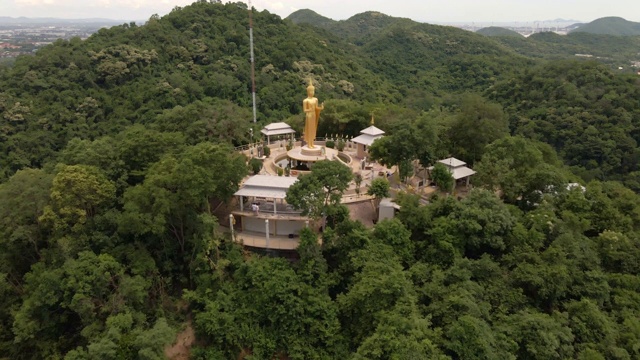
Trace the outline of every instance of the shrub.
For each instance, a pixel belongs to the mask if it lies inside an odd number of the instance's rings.
[[[343,139],[339,139],[337,142],[336,147],[337,150],[342,152],[344,150],[346,143]]]
[[[258,174],[262,168],[263,164],[263,163],[260,159],[254,158],[252,158],[249,162],[249,167],[251,171],[255,174]]]
[[[269,157],[271,152],[269,147],[268,146],[264,146],[263,149],[263,153],[265,157]]]
[[[328,148],[334,149],[335,145],[335,142],[332,140],[327,140],[325,146]]]

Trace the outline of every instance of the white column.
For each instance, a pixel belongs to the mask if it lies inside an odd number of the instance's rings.
[[[266,248],[269,249],[269,241],[270,237],[269,224],[269,220],[267,219],[265,220],[266,238]]]
[[[230,229],[231,233],[232,241],[235,242],[235,240],[234,227],[235,219],[232,213],[231,215],[230,213],[229,218]]]
[[[240,210],[243,211],[243,209],[244,197],[242,196],[240,196]]]
[[[278,199],[274,198],[274,215],[277,215],[277,200]]]

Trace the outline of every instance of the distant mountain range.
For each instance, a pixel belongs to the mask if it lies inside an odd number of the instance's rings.
[[[369,11],[354,15],[348,19],[338,21],[322,16],[311,10],[307,9],[302,9],[291,14],[286,18],[297,24],[307,24],[327,30],[341,37],[356,38],[359,44],[366,39],[370,38],[393,26],[413,26],[421,23],[405,18],[394,17],[375,11]]]
[[[583,32],[595,34],[613,35],[622,36],[636,36],[640,35],[640,23],[629,21],[620,17],[603,17],[586,24],[582,24],[570,32]]]

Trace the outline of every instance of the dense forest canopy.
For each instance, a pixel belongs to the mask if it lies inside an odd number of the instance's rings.
[[[486,36],[507,36],[522,37],[524,36],[515,31],[507,29],[502,27],[491,26],[489,27],[481,28],[475,32]]]
[[[470,164],[478,172],[469,195],[461,198],[445,194],[424,201],[411,193],[398,193],[399,215],[369,228],[350,218],[338,199],[352,175],[331,164],[320,166],[287,196],[314,217],[329,217],[321,237],[307,228],[301,232],[297,261],[248,253],[222,230],[212,209],[229,200],[249,171],[246,158],[232,147],[250,142],[251,98],[247,8],[245,4],[199,1],[162,17],[152,16],[145,25],[125,24],[100,31],[86,40],[59,41],[0,69],[0,359],[161,359],[184,327],[196,330],[193,359],[640,359],[640,77],[614,66],[618,58],[632,61],[640,38],[577,33],[564,37],[544,33],[530,38],[488,37],[449,27],[421,24],[369,11],[339,23],[307,12],[285,21],[265,11],[254,13],[259,124],[252,128],[283,120],[300,129],[303,120],[301,105],[305,84],[311,78],[321,101],[327,101],[317,134],[357,135],[375,115],[375,124],[388,134],[369,149],[378,162],[397,166],[403,178],[452,154]],[[570,60],[578,49],[597,49],[617,55],[596,61]],[[319,205],[298,203],[309,188],[327,198]],[[378,199],[389,192],[389,184],[379,180],[368,191]],[[447,189],[451,179],[443,175],[436,182]]]

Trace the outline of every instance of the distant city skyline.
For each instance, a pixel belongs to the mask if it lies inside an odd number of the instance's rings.
[[[401,0],[397,1],[379,0],[358,1],[336,0],[313,1],[301,0],[253,0],[253,6],[259,10],[267,10],[284,18],[296,10],[308,8],[324,16],[337,20],[344,20],[356,14],[368,11],[378,11],[391,16],[411,18],[416,21],[435,23],[529,23],[552,20],[560,18],[588,22],[601,17],[616,16],[632,21],[640,22],[640,2],[633,2],[626,0],[597,1],[593,0],[540,0],[536,1],[526,0],[448,0]],[[120,20],[147,20],[152,14],[165,15],[177,6],[185,6],[191,4],[194,0],[1,0],[0,5],[0,16],[22,17],[93,18],[106,18]]]

